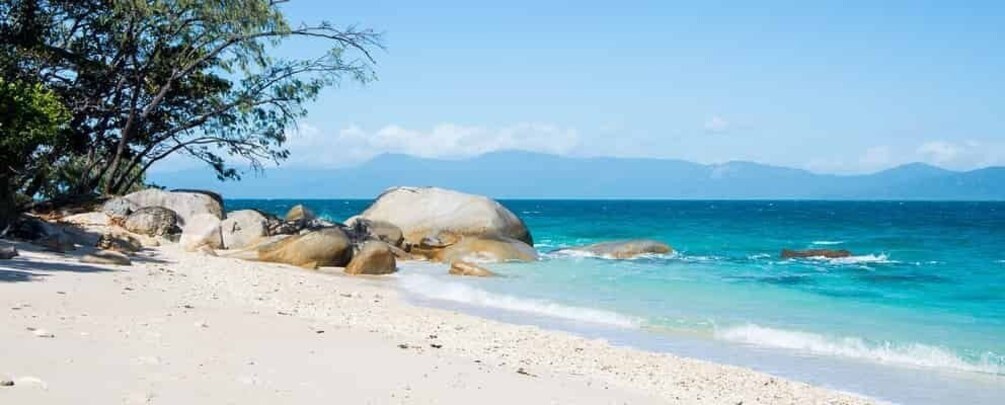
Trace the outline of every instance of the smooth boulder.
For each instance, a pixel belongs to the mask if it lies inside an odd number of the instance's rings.
[[[798,250],[786,249],[781,250],[781,256],[783,259],[802,258],[843,258],[852,256],[851,252],[847,250],[819,249]]]
[[[388,190],[381,194],[372,205],[358,216],[363,219],[386,222],[394,225],[401,229],[405,241],[411,244],[417,244],[427,235],[446,230],[460,235],[485,238],[503,237],[519,240],[529,245],[533,244],[531,234],[522,220],[509,210],[497,202],[487,197],[463,193],[456,191],[432,187],[396,187]]]
[[[103,212],[90,212],[86,213],[83,213],[67,216],[60,219],[60,222],[76,225],[89,226],[108,226],[111,222],[111,217],[107,214]]]
[[[102,212],[112,218],[123,218],[127,217],[132,213],[140,208],[136,203],[121,197],[117,197],[109,200],[103,204],[101,211]]]
[[[310,221],[316,218],[316,216],[312,210],[301,204],[293,206],[285,215],[285,220],[289,222],[298,221]]]
[[[396,261],[395,256],[388,244],[380,241],[365,241],[354,254],[351,260],[344,270],[345,273],[353,275],[379,275],[390,274],[396,272]]]
[[[290,236],[258,248],[258,261],[282,263],[309,268],[316,268],[320,266],[345,266],[352,257],[352,251],[350,239],[342,229],[333,227],[319,229],[302,234]]]
[[[618,259],[628,259],[647,254],[665,254],[670,253],[674,250],[665,243],[655,240],[642,239],[638,240],[634,240],[603,242],[589,245],[559,250],[561,251],[572,251],[583,252],[602,257]]]
[[[239,210],[227,214],[227,218],[221,222],[222,243],[224,249],[242,249],[253,245],[260,240],[268,235],[269,218],[257,211],[253,210]]]
[[[433,261],[448,263],[458,261],[499,263],[497,262],[526,262],[538,260],[538,253],[533,247],[519,240],[501,237],[491,238],[463,237],[459,241],[444,247],[427,247],[417,246],[412,248],[411,253],[422,256]]]
[[[96,252],[84,255],[80,260],[82,263],[117,265],[131,265],[131,260],[124,254],[119,252],[106,250],[100,250]]]
[[[179,226],[184,226],[192,218],[200,214],[207,214],[212,215],[219,219],[223,218],[224,213],[222,204],[215,193],[196,191],[167,191],[156,189],[147,189],[126,195],[121,198],[141,209],[145,207],[162,207],[172,210],[177,214]]]
[[[491,277],[496,276],[496,274],[482,267],[475,264],[461,261],[451,263],[448,273],[451,275],[479,277]]]
[[[221,229],[221,222],[219,218],[211,214],[199,214],[192,217],[184,227],[182,231],[179,243],[184,250],[189,251],[196,251],[203,247],[207,247],[211,249],[221,249],[223,245]]]

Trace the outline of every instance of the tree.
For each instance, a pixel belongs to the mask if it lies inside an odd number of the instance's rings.
[[[9,82],[0,77],[0,161],[2,165],[0,169],[0,231],[4,230],[19,206],[17,191],[13,186],[23,178],[33,177],[35,171],[41,169],[31,164],[38,161],[37,156],[60,146],[62,142],[62,131],[69,118],[69,113],[54,93],[37,84],[32,85],[16,82]]]
[[[229,164],[238,159],[257,169],[268,161],[279,162],[289,155],[283,147],[287,133],[306,112],[305,106],[323,90],[349,80],[365,83],[374,79],[372,50],[381,48],[380,35],[369,29],[338,28],[329,23],[290,25],[281,11],[282,0],[14,0],[0,8],[4,23],[0,31],[0,41],[10,48],[0,65],[5,77],[21,78],[53,90],[70,110],[66,142],[37,157],[49,168],[73,168],[76,174],[65,184],[54,186],[52,170],[17,185],[27,195],[34,196],[45,189],[80,195],[96,191],[110,195],[133,188],[150,166],[174,154],[185,154],[210,164],[220,179],[238,179],[241,174]],[[290,39],[309,41],[312,48],[325,50],[310,59],[280,58],[269,53]]]

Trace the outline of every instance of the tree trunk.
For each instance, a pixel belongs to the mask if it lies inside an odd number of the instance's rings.
[[[17,215],[17,211],[13,188],[9,176],[5,175],[0,175],[0,235],[5,233],[9,225],[13,222]]]

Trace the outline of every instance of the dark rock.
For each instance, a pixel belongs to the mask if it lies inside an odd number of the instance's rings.
[[[8,260],[19,255],[18,250],[13,246],[0,246],[0,260]]]
[[[821,258],[843,258],[852,256],[851,252],[847,250],[817,249],[800,250],[784,249],[780,252],[783,259],[800,258],[823,257]]]
[[[163,207],[144,207],[138,209],[128,216],[123,225],[125,229],[131,232],[151,236],[161,236],[175,234],[179,233],[180,231],[177,213],[170,209]]]

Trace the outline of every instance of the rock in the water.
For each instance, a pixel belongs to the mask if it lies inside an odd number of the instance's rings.
[[[220,249],[223,245],[221,229],[221,222],[219,218],[212,214],[197,214],[190,218],[188,223],[184,227],[179,242],[182,248],[187,251],[195,251],[204,246],[214,249]]]
[[[316,218],[315,214],[308,208],[301,204],[298,204],[290,209],[285,216],[285,220],[290,222],[297,221],[310,221]]]
[[[463,276],[486,277],[494,277],[496,274],[480,266],[471,263],[460,261],[451,263],[449,274]]]
[[[79,260],[84,263],[118,265],[130,265],[131,261],[127,255],[118,252],[107,250],[99,250],[97,252],[85,255]]]
[[[392,246],[401,247],[404,241],[402,230],[394,224],[385,221],[375,220],[371,220],[355,216],[346,220],[345,225],[356,233],[362,235],[367,239],[382,241]]]
[[[255,210],[241,210],[228,213],[227,218],[222,221],[221,226],[223,246],[224,249],[239,249],[248,247],[252,245],[268,235],[268,226],[269,220],[266,216]]]
[[[395,225],[401,229],[406,242],[417,245],[424,237],[444,231],[449,231],[461,235],[483,238],[504,237],[515,239],[532,245],[533,241],[530,233],[521,219],[497,202],[486,197],[462,193],[457,191],[431,187],[420,188],[408,187],[391,188],[379,196],[376,201],[359,216],[364,219],[387,222]]]
[[[783,249],[780,256],[784,259],[799,258],[809,258],[813,257],[828,258],[840,258],[849,257],[853,254],[847,250],[817,249],[799,250]]]
[[[151,236],[163,236],[177,233],[179,229],[178,216],[173,210],[163,207],[151,206],[138,209],[128,216],[122,226],[130,232]]]
[[[0,246],[0,259],[4,260],[8,260],[19,255],[18,250],[13,246]]]
[[[61,222],[77,225],[89,225],[106,226],[111,223],[111,219],[109,215],[103,212],[91,212],[87,213],[82,213],[68,216],[60,219]]]
[[[538,253],[534,248],[521,241],[504,237],[488,238],[464,237],[457,242],[442,248],[435,248],[413,247],[411,253],[423,256],[430,260],[441,262],[467,261],[472,262],[485,262],[534,261],[538,259]]]
[[[574,251],[583,252],[598,256],[619,259],[627,259],[646,254],[663,254],[670,253],[674,250],[668,245],[660,241],[641,239],[643,240],[633,240],[605,242],[584,246],[565,249],[561,249],[561,251]]]
[[[383,242],[377,241],[365,241],[359,248],[345,269],[345,273],[355,275],[363,274],[372,275],[380,275],[394,273],[396,270],[396,262],[395,257],[389,245]]]
[[[333,227],[320,229],[303,234],[291,236],[273,243],[258,248],[258,259],[262,261],[291,264],[291,265],[315,268],[319,266],[345,266],[352,256],[352,251],[349,236],[340,228]]]
[[[170,192],[157,189],[146,189],[121,197],[139,208],[150,207],[162,207],[172,210],[177,214],[179,226],[184,226],[193,217],[200,214],[208,214],[223,219],[223,207],[217,196],[210,192],[192,191],[176,191]]]

